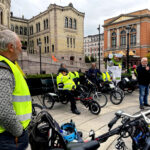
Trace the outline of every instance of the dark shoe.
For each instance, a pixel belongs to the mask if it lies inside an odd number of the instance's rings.
[[[142,105],[140,105],[140,109],[144,109],[144,106]]]
[[[144,104],[144,106],[150,107],[150,105],[148,104]]]
[[[78,115],[81,113],[76,109],[71,112]]]

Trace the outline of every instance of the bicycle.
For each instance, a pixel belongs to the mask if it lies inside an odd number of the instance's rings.
[[[103,143],[107,141],[110,137],[115,135],[119,135],[119,138],[117,139],[117,143],[114,147],[118,150],[125,150],[127,147],[123,139],[124,138],[130,137],[132,140],[132,149],[135,150],[150,150],[150,132],[149,134],[150,128],[150,119],[145,115],[149,115],[150,114],[150,110],[149,110],[145,112],[141,112],[140,114],[136,115],[132,115],[122,112],[124,111],[119,111],[116,113],[114,118],[108,123],[109,131],[104,134],[97,137],[95,137],[95,134],[93,130],[91,131],[90,132],[90,136],[92,140],[95,140],[101,143]],[[122,122],[121,120],[122,125],[120,125],[117,127],[113,129],[112,130],[113,125],[121,118],[122,118]]]

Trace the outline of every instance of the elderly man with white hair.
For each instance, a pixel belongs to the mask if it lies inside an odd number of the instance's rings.
[[[22,51],[22,45],[20,40],[18,36],[13,32],[9,30],[2,30],[4,31],[0,31],[0,150],[24,150],[27,148],[28,144],[28,135],[27,130],[26,130],[30,122],[32,110],[31,98],[29,90],[26,82],[23,76],[23,74],[16,64],[16,62],[18,59],[19,55]]]
[[[137,77],[139,84],[139,95],[140,109],[144,109],[144,106],[150,106],[148,103],[149,86],[150,80],[150,66],[148,64],[148,59],[145,57],[144,56],[141,60],[141,64],[137,67]]]

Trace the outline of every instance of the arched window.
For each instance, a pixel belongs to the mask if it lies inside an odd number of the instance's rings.
[[[1,8],[0,9],[0,24],[3,24],[3,12]]]
[[[74,19],[73,24],[73,28],[76,29],[77,28],[76,25],[76,19]]]
[[[18,26],[15,27],[15,31],[18,35]]]
[[[20,26],[20,35],[23,35],[23,28],[24,27]]]
[[[120,34],[120,46],[125,46],[126,44],[126,31],[124,30],[122,30]]]
[[[130,44],[131,46],[136,45],[136,29],[134,28],[132,28],[130,32]]]
[[[27,35],[27,27],[24,27],[24,35]]]
[[[72,19],[70,17],[69,22],[69,28],[72,28]]]
[[[112,42],[111,45],[112,43],[112,48],[115,48],[116,46],[116,32],[114,32],[112,33],[112,37],[111,38]]]
[[[47,30],[49,25],[48,24],[48,19],[46,19],[46,28]]]
[[[68,28],[68,19],[69,18],[65,17],[65,28]]]
[[[14,25],[11,24],[11,30],[14,31]]]

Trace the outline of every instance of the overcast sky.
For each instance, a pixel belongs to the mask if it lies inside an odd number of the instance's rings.
[[[14,16],[21,17],[22,17],[23,14],[25,18],[29,19],[33,16],[37,15],[41,12],[45,11],[50,4],[55,4],[63,6],[67,6],[71,1],[73,5],[77,10],[78,10],[85,13],[84,30],[84,36],[95,34],[99,33],[98,32],[97,28],[99,24],[102,26],[104,24],[104,20],[108,19],[108,18],[117,16],[121,14],[127,13],[143,9],[149,9],[150,11],[150,0],[11,0],[11,11],[13,12]],[[103,27],[101,27],[101,33],[102,31],[103,33]]]

